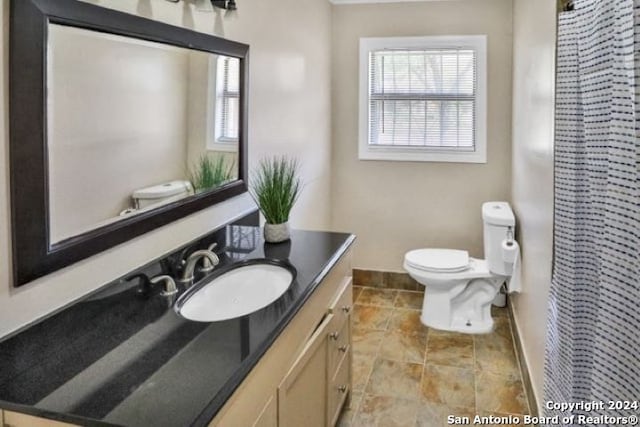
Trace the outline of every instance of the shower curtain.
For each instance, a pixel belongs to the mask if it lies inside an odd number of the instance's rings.
[[[605,402],[604,407],[576,409],[558,408],[545,409],[547,415],[629,416],[640,414],[633,404],[615,403],[611,409],[608,401],[640,401],[640,142],[639,135],[640,103],[640,0],[575,0],[575,11],[562,13],[559,19],[556,118],[554,268],[550,295],[545,370],[545,396],[543,405],[586,401]],[[590,423],[571,423],[562,425],[613,425],[610,419],[597,418]]]

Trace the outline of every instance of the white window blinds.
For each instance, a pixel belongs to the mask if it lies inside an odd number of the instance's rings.
[[[216,133],[216,140],[223,142],[232,142],[238,140],[239,113],[240,104],[239,99],[240,70],[239,69],[240,62],[238,58],[220,56],[217,61],[216,98],[217,96]]]
[[[408,49],[385,49],[370,51],[369,56],[369,100],[368,145],[373,146],[389,146],[449,149],[459,151],[473,151],[475,147],[476,86],[477,63],[475,50],[469,48],[459,49],[425,49],[412,48]]]

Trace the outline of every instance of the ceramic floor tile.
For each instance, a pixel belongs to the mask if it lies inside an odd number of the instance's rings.
[[[506,339],[512,340],[510,321],[508,317],[502,316],[498,316],[494,318],[494,329],[493,334],[497,335]]]
[[[446,405],[432,402],[424,402],[419,406],[416,419],[416,427],[439,427],[453,425],[447,421],[449,416],[458,417],[468,417],[472,421],[475,414],[474,409],[467,409],[453,408]]]
[[[372,306],[365,306],[358,304],[354,304],[353,325],[356,328],[382,330],[387,330],[389,322],[394,310],[391,308],[387,308]]]
[[[366,394],[371,394],[379,396],[390,396],[411,399],[419,399],[420,381],[422,370],[422,365],[381,359],[376,359],[373,368],[370,379],[365,390]]]
[[[353,354],[352,375],[352,388],[354,392],[360,392],[364,390],[369,380],[375,359],[373,356],[363,355],[355,353]]]
[[[364,288],[358,299],[358,304],[365,305],[372,305],[377,306],[392,307],[394,303],[396,297],[397,291],[389,289]]]
[[[432,329],[429,333],[426,352],[426,363],[438,365],[452,366],[473,368],[474,354],[474,346],[472,335],[458,333],[438,331]]]
[[[401,309],[399,308],[394,311],[389,327],[390,330],[398,331],[406,333],[418,333],[427,334],[428,328],[420,322],[420,310]]]
[[[517,377],[501,375],[488,372],[482,372],[477,375],[476,398],[476,403],[478,411],[486,411],[490,413],[496,412],[506,414],[524,414],[528,413],[528,407],[522,382],[519,376]]]
[[[509,315],[507,307],[500,307],[492,306],[491,308],[491,312],[492,316],[494,319],[498,317],[504,317],[508,318]]]
[[[424,293],[420,292],[403,291],[399,291],[393,306],[400,308],[405,308],[421,310],[424,298]]]
[[[385,396],[365,395],[358,411],[354,419],[353,425],[360,427],[413,427],[415,424],[416,416],[419,404],[414,400]]]
[[[378,354],[381,344],[385,335],[385,331],[357,328],[353,328],[352,335],[353,352],[357,354],[361,354],[374,356]]]
[[[487,371],[507,375],[520,375],[520,369],[516,356],[508,319],[499,317],[494,319],[495,323],[495,329],[491,334],[473,335],[475,349],[476,365],[476,369],[481,372]]]
[[[349,405],[345,404],[337,424],[338,427],[351,427],[353,424],[354,417],[361,403],[363,395],[361,392],[352,392],[350,401]]]
[[[492,307],[495,326],[493,333],[482,335],[466,335],[429,329],[420,322],[423,293],[401,290],[354,287],[353,340],[353,394],[351,407],[345,409],[338,425],[342,427],[363,426],[405,426],[419,427],[446,426],[448,415],[473,418],[476,413],[483,416],[507,417],[499,425],[511,425],[508,417],[529,412],[515,353],[507,309]],[[383,281],[393,279],[395,288],[410,287],[410,283],[399,276],[387,277],[378,272],[360,273],[360,280],[378,288],[384,285]]]
[[[358,298],[364,288],[357,286],[353,286],[353,302],[356,303]]]
[[[391,330],[386,333],[379,351],[379,356],[384,359],[423,364],[424,360],[425,351],[427,343],[427,335],[422,333],[407,333],[400,331],[395,331]]]
[[[472,369],[426,364],[422,380],[421,389],[423,399],[429,402],[441,403],[452,407],[467,408],[475,408],[475,377]]]

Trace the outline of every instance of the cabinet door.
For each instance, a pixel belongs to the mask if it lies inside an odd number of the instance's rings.
[[[307,342],[303,350],[281,383],[278,389],[279,427],[323,427],[327,425],[327,388],[328,384],[327,371],[329,330],[332,326],[333,314],[328,314]]]
[[[252,427],[278,427],[277,412],[277,403],[276,405],[277,398],[274,392],[274,395],[270,397],[267,403],[264,407],[261,413],[258,418],[254,423]]]

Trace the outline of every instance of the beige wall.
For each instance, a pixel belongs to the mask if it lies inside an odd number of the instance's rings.
[[[523,293],[512,298],[515,318],[537,399],[540,405],[542,399],[544,356],[548,293],[551,277],[553,213],[553,164],[556,4],[555,0],[514,0],[514,31],[513,178],[512,200],[519,226],[519,239],[522,247],[523,269]]]
[[[355,255],[354,266],[359,268],[401,271],[404,253],[412,248],[435,247],[468,249],[473,256],[482,256],[482,233],[481,206],[484,201],[508,199],[510,190],[511,124],[512,0],[461,0],[446,1],[335,6],[333,10],[333,140],[332,224],[335,229],[354,231],[358,236],[359,242]],[[360,161],[357,156],[358,142],[358,49],[360,37],[443,35],[488,34],[488,161],[487,165],[416,162]]]
[[[224,32],[226,37],[249,43],[251,47],[250,111],[249,115],[250,161],[254,165],[261,156],[274,153],[287,153],[299,156],[303,164],[303,178],[307,184],[299,204],[294,210],[292,222],[294,226],[315,229],[327,228],[329,223],[330,113],[330,50],[331,8],[327,0],[283,0],[276,3],[260,0],[244,0],[239,3],[239,14],[222,19],[210,11],[197,10],[204,2],[179,2],[140,0],[101,0],[94,3],[148,16],[177,25],[185,24],[204,32]],[[8,0],[2,0],[0,19],[2,26],[0,41],[2,64],[0,68],[0,140],[0,287],[0,336],[18,328],[181,244],[252,208],[253,203],[248,196],[242,196],[152,232],[18,289],[11,288],[10,269],[10,242],[8,164]]]

